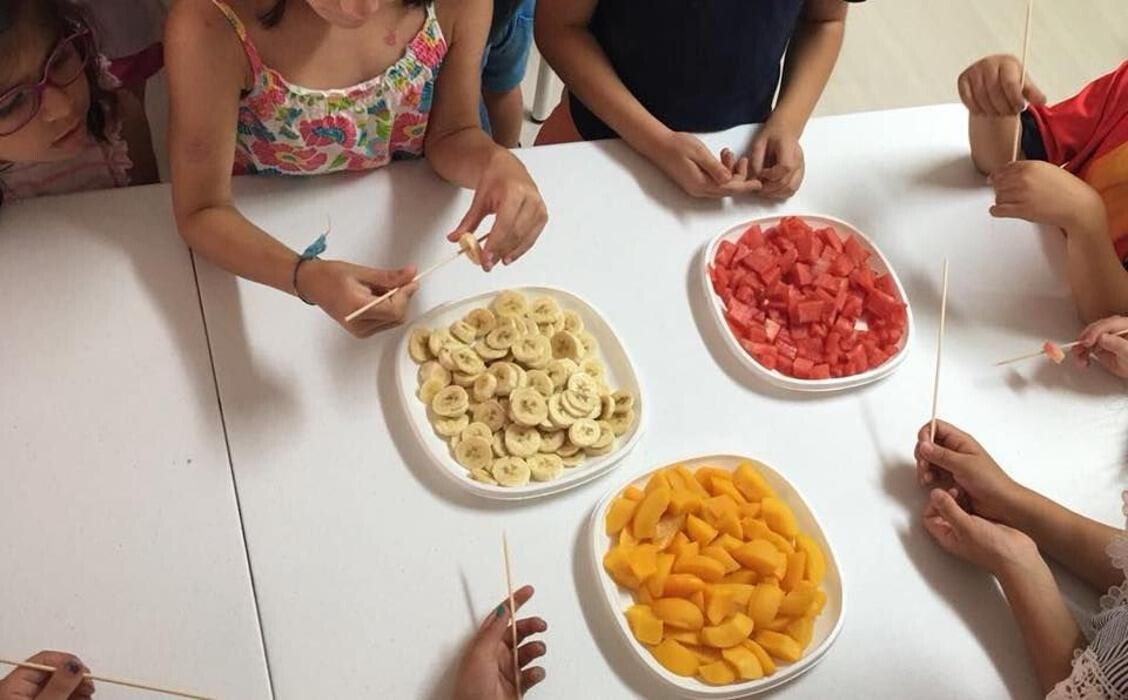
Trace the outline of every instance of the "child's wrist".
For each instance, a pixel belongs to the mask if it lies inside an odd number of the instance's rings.
[[[1090,187],[1086,186],[1082,200],[1074,210],[1071,218],[1064,227],[1069,235],[1076,236],[1096,237],[1102,240],[1108,236],[1108,220],[1104,202],[1098,193]]]
[[[1053,582],[1053,574],[1048,565],[1035,548],[1028,556],[1018,557],[1001,557],[991,573],[998,580],[1004,591],[1012,590],[1016,587],[1034,585],[1045,582]]]

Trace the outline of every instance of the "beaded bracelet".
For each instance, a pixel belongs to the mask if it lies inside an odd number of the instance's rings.
[[[319,259],[319,257],[327,248],[327,233],[321,235],[303,251],[295,263],[292,275],[292,286],[297,297],[302,301],[308,305],[314,305],[316,304],[303,296],[298,286],[298,275],[302,265],[309,261]]]

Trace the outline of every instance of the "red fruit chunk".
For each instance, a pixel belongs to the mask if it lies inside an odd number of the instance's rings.
[[[825,364],[819,364],[814,367],[811,372],[811,379],[831,379],[830,365],[823,363]]]
[[[904,306],[890,295],[878,290],[874,289],[866,296],[865,308],[874,314],[881,317],[889,317],[902,310]]]
[[[814,363],[810,360],[805,358],[800,357],[795,359],[793,364],[794,376],[798,378],[807,379],[811,378],[811,373],[814,367]]]
[[[728,241],[723,241],[719,244],[715,258],[715,262],[718,266],[727,267],[731,266],[733,257],[736,251],[736,245]]]
[[[861,265],[870,257],[871,253],[853,236],[849,236],[844,242],[844,249],[846,253],[856,264]]]
[[[764,245],[765,239],[761,227],[757,224],[753,224],[741,235],[740,242],[749,248],[754,249]]]
[[[813,300],[798,303],[797,308],[798,323],[812,323],[821,319],[825,302],[822,300]]]
[[[838,252],[844,252],[844,242],[831,227],[827,227],[818,231],[818,233],[826,245]]]
[[[774,342],[780,332],[781,328],[780,324],[771,319],[766,319],[764,326],[766,334],[769,340]]]

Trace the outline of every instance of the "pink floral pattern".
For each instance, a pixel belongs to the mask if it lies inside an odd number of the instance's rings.
[[[346,89],[312,90],[290,85],[278,72],[263,64],[238,15],[224,0],[212,0],[239,36],[253,72],[253,86],[243,98],[236,125],[237,137],[234,173],[243,174],[311,175],[342,171],[366,170],[381,167],[397,157],[417,157],[422,155],[437,76],[448,48],[431,3],[427,5],[424,26],[408,44],[403,56],[380,76]]]

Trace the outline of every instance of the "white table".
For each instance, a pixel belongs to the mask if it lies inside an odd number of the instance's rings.
[[[1096,371],[1084,373],[1036,362],[1001,371],[992,362],[1079,330],[1061,271],[1059,234],[987,218],[989,193],[967,161],[963,110],[947,106],[815,120],[804,139],[809,173],[799,195],[778,210],[752,200],[723,203],[691,201],[621,144],[576,145],[520,152],[551,206],[551,227],[528,259],[487,276],[467,265],[454,265],[424,285],[414,304],[416,314],[445,300],[512,285],[546,283],[566,287],[596,303],[627,343],[649,392],[650,427],[638,449],[610,476],[560,496],[524,505],[498,505],[464,495],[430,468],[407,428],[394,383],[391,357],[401,332],[359,342],[295,300],[202,265],[200,279],[276,691],[279,697],[445,697],[455,656],[477,620],[504,595],[499,532],[508,530],[518,579],[540,586],[530,610],[549,618],[547,681],[535,694],[542,698],[668,697],[630,656],[595,599],[582,530],[597,499],[623,479],[684,456],[731,451],[762,457],[794,481],[822,515],[846,575],[849,599],[846,629],[821,666],[778,693],[787,697],[1028,697],[1037,689],[1016,627],[989,578],[941,553],[918,525],[922,498],[910,463],[916,429],[928,418],[941,258],[952,260],[951,302],[941,413],[977,433],[1016,477],[1071,506],[1110,522],[1119,522],[1120,465],[1128,438],[1124,384]],[[711,236],[734,223],[772,211],[827,213],[849,220],[878,240],[907,285],[920,330],[908,361],[891,379],[863,390],[817,397],[781,393],[746,378],[710,329],[698,275],[700,249]],[[449,250],[441,235],[457,222],[469,201],[417,163],[357,177],[302,182],[242,181],[238,203],[253,219],[300,249],[324,226],[325,212],[334,212],[330,256],[383,265],[427,264]],[[750,129],[709,137],[712,148],[746,143]]]
[[[6,205],[0,215],[0,434],[0,650],[4,656],[23,658],[42,648],[74,650],[97,672],[227,698],[271,698],[262,642],[191,262],[173,227],[165,188],[144,188]],[[103,700],[152,696],[100,683],[97,696]]]

